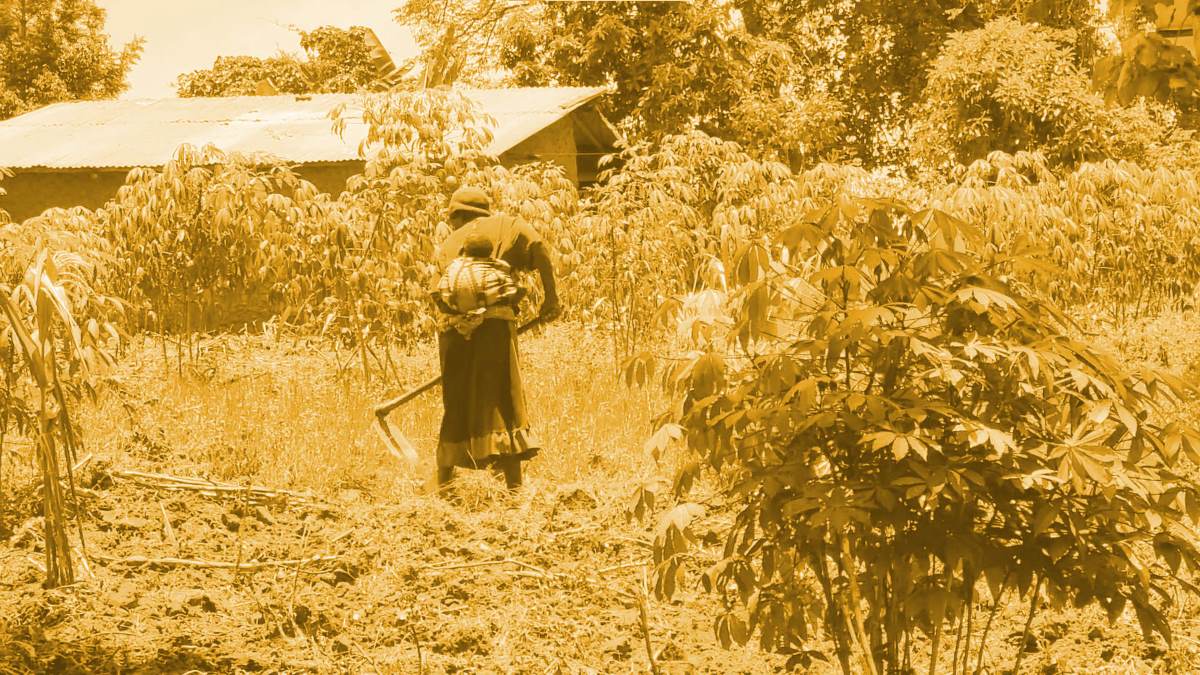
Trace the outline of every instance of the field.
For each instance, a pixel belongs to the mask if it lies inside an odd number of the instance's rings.
[[[431,494],[429,455],[440,411],[432,393],[394,414],[426,457],[412,470],[388,456],[367,422],[369,406],[389,393],[336,370],[334,358],[314,345],[268,335],[226,336],[203,343],[200,357],[181,374],[165,366],[156,343],[133,346],[97,404],[83,412],[88,462],[79,470],[79,497],[71,506],[81,514],[91,571],[74,587],[43,590],[35,474],[21,450],[5,458],[0,561],[0,668],[7,672],[171,672],[590,673],[650,672],[649,648],[661,672],[765,673],[785,671],[782,658],[748,647],[723,650],[712,635],[717,599],[701,590],[694,575],[671,603],[643,595],[653,528],[625,517],[636,485],[671,468],[657,469],[642,447],[661,400],[650,390],[630,389],[617,382],[606,342],[571,325],[557,325],[522,342],[532,405],[549,450],[531,465],[527,489],[510,497],[492,475],[467,475],[457,504]],[[1172,609],[1175,647],[1143,642],[1132,612],[1109,626],[1101,611],[1042,612],[1035,621],[1022,672],[1187,673],[1200,666],[1200,626],[1193,599]],[[1133,356],[1154,359],[1171,343],[1182,356],[1194,354],[1193,317],[1172,317],[1144,327],[1124,344]],[[1022,633],[1024,603],[1015,600],[998,615],[988,650],[989,673],[1009,669]],[[427,345],[405,357],[402,368],[411,382],[433,367]],[[202,492],[187,477],[271,490]],[[720,551],[714,535],[697,555],[694,571]],[[724,513],[714,508],[700,528],[720,529]],[[834,672],[817,662],[810,672]]]
[[[41,590],[35,522],[4,522],[2,660],[11,671],[51,669],[62,672],[302,669],[326,672],[613,672],[646,664],[638,601],[649,541],[644,527],[628,524],[623,512],[636,480],[650,471],[640,450],[653,402],[645,393],[625,391],[601,374],[612,371],[598,341],[579,351],[569,328],[557,328],[526,346],[533,394],[549,451],[533,465],[528,491],[510,497],[493,476],[467,476],[458,505],[428,494],[429,462],[411,470],[388,456],[367,423],[369,406],[386,392],[336,380],[333,361],[302,346],[234,336],[206,344],[200,362],[181,376],[166,375],[155,345],[132,357],[108,397],[86,413],[92,459],[82,470],[80,503],[94,578],[75,589]],[[650,601],[650,633],[656,656],[665,661],[689,658],[759,673],[770,663],[750,650],[725,653],[711,639],[706,599],[698,595],[672,606]],[[191,490],[172,491],[128,471],[209,478],[222,483],[263,485],[303,493],[305,498],[280,496],[253,507],[237,491],[210,498]],[[435,436],[439,402],[433,393],[395,414],[416,444],[428,451]],[[245,570],[106,563],[105,556],[248,562]],[[31,516],[40,510],[32,490],[24,490],[16,509],[9,503],[4,513]],[[34,482],[28,465],[6,462],[5,485]],[[251,561],[316,558],[322,560],[256,570]],[[415,355],[411,365],[414,380],[432,367],[426,355]]]
[[[108,0],[0,0],[0,627],[0,673],[838,673],[848,675],[1200,673],[1200,39],[1200,0],[960,2],[552,2],[398,1],[389,16],[408,31],[415,56],[394,61],[371,26],[316,26],[284,16],[315,3],[260,2],[264,16],[220,15],[217,25],[262,42],[261,20],[290,28],[301,52],[229,55],[191,22],[146,38],[187,62],[172,99],[137,122],[101,100],[136,94],[143,39],[115,47],[104,21]],[[419,449],[414,464],[378,435],[372,408],[436,372],[436,332],[506,310],[510,321],[557,317],[520,340],[534,434],[545,443],[518,491],[490,472],[465,472],[443,493],[434,464],[443,404],[429,392],[390,416]],[[505,373],[470,361],[479,386],[451,399],[478,445],[481,415],[503,418]],[[215,118],[225,95],[259,111]],[[119,170],[124,184],[101,195],[99,174]],[[277,96],[279,115],[258,106],[249,96]],[[485,232],[491,252],[463,243]]]

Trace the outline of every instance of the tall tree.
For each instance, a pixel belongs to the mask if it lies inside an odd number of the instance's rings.
[[[260,91],[259,84],[266,81],[277,91],[285,93],[349,93],[362,89],[377,90],[394,83],[400,69],[386,67],[382,61],[390,61],[371,29],[360,26],[344,29],[332,26],[323,26],[310,31],[298,31],[305,58],[287,53],[265,58],[250,56],[219,56],[211,67],[182,74],[177,81],[177,92],[182,97],[254,95]]]
[[[691,122],[709,133],[729,129],[736,104],[755,88],[771,88],[781,82],[762,82],[758,79],[773,72],[775,68],[754,68],[777,60],[790,61],[790,53],[753,37],[738,25],[731,6],[709,0],[693,2],[553,3],[521,9],[509,17],[500,54],[502,63],[520,84],[553,84],[616,85],[610,100],[611,112],[619,119],[627,119],[631,128],[652,135],[675,132]]]
[[[1154,145],[1168,139],[1173,131],[1167,106],[1151,104],[1132,106],[1107,105],[1101,95],[1093,90],[1085,70],[1073,62],[1071,33],[1009,18],[992,20],[982,28],[951,35],[930,68],[921,102],[913,112],[911,158],[928,168],[948,168],[956,164],[967,165],[998,150],[1003,152],[1038,151],[1054,164],[1066,164],[1110,158],[1142,161]]]
[[[398,22],[411,28],[418,45],[422,48],[420,84],[425,87],[435,87],[459,82],[484,83],[495,73],[500,64],[496,55],[507,19],[519,5],[501,0],[407,0],[394,14]]]
[[[757,98],[756,108],[804,93],[792,110],[804,110],[803,99],[816,94],[829,103],[820,108],[844,113],[844,146],[870,162],[894,161],[902,149],[907,117],[923,89],[927,68],[950,33],[979,27],[996,17],[1017,16],[1053,27],[1076,29],[1077,59],[1088,60],[1097,43],[1097,16],[1091,0],[987,0],[980,2],[949,0],[915,3],[904,0],[737,0],[734,4],[701,0],[694,2],[551,3],[511,13],[504,36],[501,61],[523,83],[615,84],[614,109],[618,117],[628,115],[644,128],[671,131],[683,122],[698,120],[705,131],[736,130],[741,117],[731,114],[739,101]],[[783,77],[762,83],[763,63],[785,64],[777,70]]]
[[[112,47],[104,30],[105,12],[90,0],[0,0],[0,120],[48,104],[65,100],[113,98],[126,89],[128,72],[141,55],[143,40],[137,37],[117,51]]]
[[[792,47],[805,67],[799,73],[805,87],[828,89],[847,111],[848,141],[863,158],[877,163],[895,161],[904,148],[904,132],[913,109],[920,100],[930,66],[951,33],[976,29],[997,18],[1013,17],[1075,32],[1074,55],[1078,63],[1089,62],[1098,45],[1098,14],[1091,0],[982,0],[933,0],[921,3],[895,0],[740,0],[739,5],[751,33],[771,35]]]
[[[609,114],[632,135],[654,139],[693,127],[722,138],[739,140],[758,155],[801,162],[824,156],[836,134],[839,108],[822,93],[797,88],[791,48],[769,36],[753,36],[744,29],[733,6],[713,0],[690,2],[660,0],[614,3],[513,3],[494,0],[408,0],[396,13],[398,21],[412,28],[424,52],[423,86],[502,81],[525,86],[563,85],[614,86],[614,93],[606,99]]]

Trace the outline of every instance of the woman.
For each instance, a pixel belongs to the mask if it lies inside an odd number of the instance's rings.
[[[514,490],[522,484],[522,462],[533,458],[541,447],[530,432],[520,374],[515,322],[512,314],[490,314],[466,331],[452,325],[439,332],[444,411],[437,454],[439,487],[443,487],[453,479],[455,468],[492,468],[503,473],[508,487]],[[538,271],[545,294],[538,316],[549,321],[559,313],[554,273],[548,250],[537,231],[519,218],[491,215],[488,195],[478,188],[462,187],[450,198],[449,221],[453,231],[438,249],[438,264],[444,272],[463,252],[468,241],[475,245],[485,238],[491,245],[491,256],[507,263],[513,271]]]

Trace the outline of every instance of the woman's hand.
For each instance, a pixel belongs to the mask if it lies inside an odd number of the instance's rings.
[[[538,319],[545,322],[553,321],[561,315],[562,309],[556,298],[547,298],[542,304],[539,310]]]

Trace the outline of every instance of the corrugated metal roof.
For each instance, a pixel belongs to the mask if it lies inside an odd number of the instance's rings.
[[[293,164],[358,160],[358,146],[367,133],[359,115],[349,114],[343,137],[333,134],[329,111],[344,102],[350,111],[362,105],[359,94],[324,94],[307,97],[285,96],[83,101],[58,103],[0,123],[0,166],[16,169],[121,168],[162,165],[182,143],[200,146],[210,143],[228,152],[269,153]],[[496,122],[490,153],[499,155],[605,92],[604,88],[553,88],[467,89],[461,90]]]

